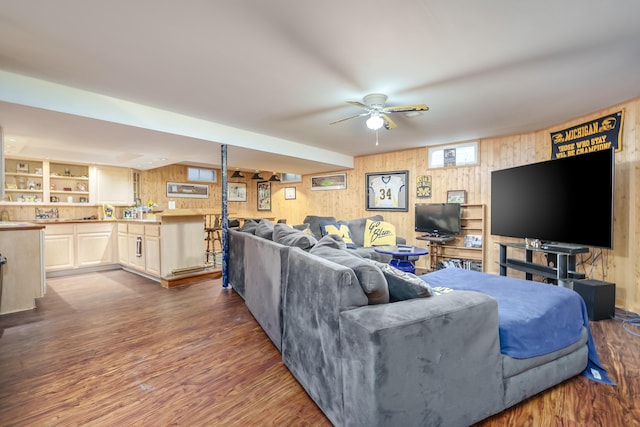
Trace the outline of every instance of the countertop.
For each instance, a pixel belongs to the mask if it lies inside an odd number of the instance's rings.
[[[19,230],[41,229],[45,227],[44,225],[30,222],[12,221],[0,221],[0,231]]]

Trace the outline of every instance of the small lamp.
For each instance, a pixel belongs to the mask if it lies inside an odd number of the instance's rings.
[[[270,177],[269,181],[274,182],[280,182],[280,178],[278,174],[275,172],[272,173],[274,174]]]
[[[243,178],[245,177],[241,172],[239,169],[236,169],[232,175],[231,178]]]
[[[251,179],[254,180],[264,180],[264,178],[263,178],[258,170],[256,170],[256,172],[252,175]]]

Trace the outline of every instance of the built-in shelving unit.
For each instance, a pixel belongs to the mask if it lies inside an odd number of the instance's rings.
[[[28,160],[16,158],[6,158],[4,179],[5,197],[0,203],[4,205],[23,206],[28,205],[36,207],[40,206],[57,208],[65,206],[76,207],[107,204],[115,206],[131,206],[134,202],[134,186],[132,170],[128,168],[48,161],[49,160]],[[139,195],[139,173],[135,184]]]
[[[42,203],[44,200],[44,187],[43,162],[39,161],[34,161],[11,159],[5,159],[5,201],[24,203]]]
[[[484,249],[485,205],[481,204],[463,204],[461,207],[461,232],[457,235],[452,235],[446,238],[417,237],[417,240],[426,240],[430,250],[430,269],[435,270],[446,267],[455,267],[483,271],[485,258]]]

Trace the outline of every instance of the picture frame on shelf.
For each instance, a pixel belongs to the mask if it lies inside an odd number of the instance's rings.
[[[261,181],[257,183],[257,211],[271,211],[271,182],[267,181]]]
[[[366,210],[389,211],[408,211],[408,200],[407,191],[409,175],[408,170],[400,171],[376,173],[365,173],[366,191]]]
[[[451,190],[447,191],[447,202],[450,203],[466,204],[467,200],[467,197],[466,190]]]
[[[320,175],[311,177],[311,190],[341,190],[347,188],[347,173],[336,173],[338,174]]]
[[[243,183],[229,182],[227,185],[227,200],[230,202],[247,202],[247,184]]]
[[[284,190],[284,196],[285,200],[295,200],[296,198],[296,187],[285,187]]]
[[[24,163],[20,162],[16,164],[16,173],[24,173],[28,174],[29,172],[29,165],[28,163]]]

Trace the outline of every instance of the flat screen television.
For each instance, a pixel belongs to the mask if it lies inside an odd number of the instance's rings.
[[[611,149],[573,156],[495,171],[491,172],[491,235],[537,239],[546,242],[560,243],[609,248],[613,248],[613,202],[614,180],[614,153]]]
[[[451,234],[459,234],[461,227],[461,211],[460,204],[454,203],[433,203],[429,204],[415,204],[415,231],[427,233],[433,236],[445,236]]]

